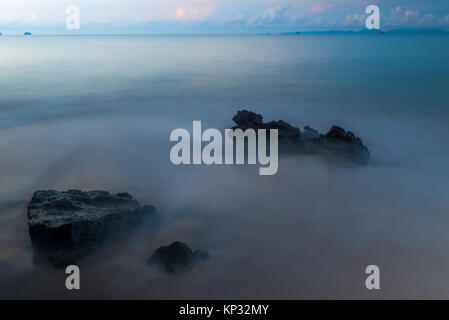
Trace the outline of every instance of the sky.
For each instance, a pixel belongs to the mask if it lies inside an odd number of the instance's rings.
[[[84,33],[243,33],[266,32],[319,31],[330,30],[360,30],[364,28],[367,15],[364,9],[369,5],[376,5],[380,8],[381,20],[381,28],[386,30],[408,28],[423,29],[432,28],[449,29],[449,0],[368,0],[203,0],[31,0],[0,0],[0,33],[22,33],[27,30],[39,33],[62,33],[69,32],[66,28],[65,22],[67,15],[65,11],[69,5],[76,5],[80,11],[80,29],[70,31]]]

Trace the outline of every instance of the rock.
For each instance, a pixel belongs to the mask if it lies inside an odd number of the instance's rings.
[[[238,126],[242,126],[259,125],[263,123],[263,119],[262,115],[252,112],[245,110],[241,110],[243,111],[238,111],[237,113],[232,119]]]
[[[174,242],[167,246],[163,246],[157,249],[153,254],[149,260],[150,264],[155,264],[159,266],[162,270],[168,273],[173,274],[183,268],[190,266],[199,261],[209,259],[209,255],[206,251],[200,250],[193,250],[186,245],[185,243],[181,242]]]
[[[50,190],[35,192],[27,208],[30,239],[37,248],[51,251],[50,259],[57,267],[63,267],[76,261],[96,251],[101,244],[114,239],[130,230],[130,228],[140,225],[146,218],[158,217],[154,207],[145,205],[143,207],[127,193],[120,193],[113,195],[105,191],[93,191],[85,192],[77,190],[71,190],[64,192]]]
[[[316,153],[323,151],[332,153],[356,163],[362,164],[366,164],[370,155],[368,148],[363,143],[360,138],[356,137],[353,133],[337,126],[333,126],[325,136],[309,126],[305,126],[303,131],[282,120],[268,122],[264,123],[262,115],[246,110],[236,112],[238,113],[232,118],[236,125],[231,129],[253,129],[257,131],[259,129],[278,129],[279,147],[279,151],[292,151],[302,153]]]
[[[272,121],[268,123],[264,123],[262,115],[252,112],[245,110],[241,110],[233,117],[233,121],[238,125],[231,128],[234,129],[240,129],[244,130],[249,129],[253,129],[257,131],[259,129],[264,129],[268,130],[273,129],[278,129],[278,135],[279,139],[284,139],[294,140],[300,138],[301,133],[299,129],[290,125],[290,124],[281,120],[277,121]]]
[[[363,143],[360,138],[356,137],[351,131],[346,131],[342,128],[337,126],[333,126],[326,135],[322,136],[320,140],[322,148],[334,153],[338,155],[358,163],[365,163],[368,161],[370,153],[367,147]]]
[[[314,129],[309,127],[310,126],[305,126],[304,129],[303,133],[303,137],[306,139],[317,140],[319,140],[321,136],[320,135],[318,131]]]

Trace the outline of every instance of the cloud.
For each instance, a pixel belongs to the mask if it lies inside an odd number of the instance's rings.
[[[404,12],[404,16],[403,18],[405,21],[412,20],[418,17],[419,16],[419,12],[417,11],[407,10]]]
[[[335,7],[335,3],[325,3],[321,4],[317,4],[308,9],[308,13],[311,15],[314,15],[322,13],[331,9]]]
[[[211,16],[215,10],[217,5],[215,0],[191,0],[189,1],[184,1],[176,10],[176,19],[181,20],[187,20],[185,19],[191,20],[202,19]],[[176,3],[179,1],[175,1]]]
[[[284,22],[282,21],[286,19],[285,14],[292,6],[290,5],[286,5],[288,6],[282,6],[284,7],[279,6],[265,10],[263,14],[262,15],[250,18],[247,22],[248,25],[257,26],[268,25],[272,25],[274,24]]]
[[[122,21],[139,22],[153,20],[172,20],[181,19],[190,20],[207,18],[213,15],[217,6],[218,0],[164,0],[159,1],[151,0],[73,0],[0,0],[0,21],[6,22],[17,21],[29,21],[32,13],[38,16],[40,21],[47,23],[57,23],[65,20],[65,9],[69,4],[74,4],[81,8],[82,15],[81,19],[85,22],[97,21],[98,22],[113,22]]]
[[[435,12],[431,13],[421,12],[416,9],[398,6],[390,10],[390,15],[386,17],[386,24],[391,27],[410,28],[444,28],[449,26],[449,14],[444,15],[440,12]]]
[[[354,13],[352,14],[347,14],[344,20],[343,25],[346,26],[359,26],[359,27],[363,26],[366,19],[366,17],[364,14]]]
[[[404,7],[400,6],[397,7],[391,10],[389,20],[390,20],[392,24],[397,24],[395,25],[417,22],[420,15],[420,12],[417,10],[408,9]]]
[[[435,26],[435,25],[437,21],[436,17],[432,14],[425,14],[417,23],[417,25],[422,26],[428,27]]]
[[[191,0],[30,0],[0,0],[0,27],[4,30],[12,25],[31,26],[34,30],[39,26],[55,26],[55,31],[65,27],[65,7],[73,3],[80,7],[82,24],[101,29],[101,25],[116,30],[136,30],[145,26],[149,32],[154,32],[156,25],[158,31],[171,30],[176,27],[176,32],[180,32],[183,26],[188,34],[189,28],[211,32],[214,28],[220,32],[249,32],[256,29],[277,32],[274,30],[289,31],[338,29],[359,30],[364,28],[366,2],[358,0]],[[449,27],[449,17],[449,4],[442,4],[442,0],[429,0],[424,3],[417,0],[409,0],[406,5],[392,5],[386,0],[377,0],[381,13],[381,27],[387,30],[393,28],[418,28]]]

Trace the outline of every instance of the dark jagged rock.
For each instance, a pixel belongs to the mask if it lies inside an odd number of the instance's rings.
[[[262,115],[250,111],[244,110],[240,111],[238,111],[238,112],[232,119],[238,126],[242,126],[259,125],[263,123],[263,119]]]
[[[174,242],[167,246],[163,246],[157,249],[153,254],[149,260],[150,264],[155,264],[159,266],[164,271],[168,273],[173,274],[179,270],[186,267],[190,266],[199,261],[209,259],[209,255],[206,251],[200,250],[193,250],[186,245],[185,243],[181,242]]]
[[[321,135],[320,135],[318,131],[308,126],[305,126],[304,129],[303,133],[303,137],[304,139],[315,140],[319,140]]]
[[[322,148],[326,149],[334,153],[351,160],[361,163],[366,163],[369,158],[369,151],[367,147],[363,143],[360,138],[355,136],[351,131],[346,131],[342,128],[337,126],[333,126],[326,135],[322,136],[320,140]]]
[[[246,110],[236,112],[238,113],[232,118],[236,125],[231,129],[253,129],[257,131],[259,129],[278,129],[279,147],[281,151],[294,151],[302,153],[316,153],[322,151],[330,152],[356,163],[363,164],[367,163],[370,155],[368,148],[363,143],[360,138],[356,137],[353,133],[337,126],[333,126],[326,135],[321,134],[316,130],[306,125],[303,131],[282,120],[264,123],[262,115]]]
[[[238,125],[231,129],[240,129],[245,130],[250,128],[255,130],[260,129],[278,129],[278,133],[279,139],[285,139],[294,140],[300,138],[301,134],[300,130],[281,120],[277,121],[272,121],[268,123],[264,123],[262,115],[252,112],[245,110],[239,112],[233,117],[233,121]]]
[[[142,207],[129,193],[120,193],[113,195],[105,191],[94,191],[84,192],[77,190],[71,190],[64,192],[49,190],[47,191],[36,191],[28,205],[28,222],[30,239],[37,248],[51,251],[50,259],[56,267],[63,267],[76,261],[96,251],[102,244],[124,234],[133,227],[137,226],[147,218],[158,217],[154,207],[146,205]]]

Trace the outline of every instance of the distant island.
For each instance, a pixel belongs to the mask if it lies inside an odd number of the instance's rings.
[[[444,34],[448,34],[449,32],[448,30],[435,28],[417,29],[409,28],[411,29],[398,29],[380,30],[374,29],[370,30],[366,29],[362,29],[357,31],[351,30],[331,30],[313,31],[291,32],[283,32],[279,34],[284,35],[307,34],[388,34]]]
[[[32,35],[32,33],[30,32],[25,32],[24,35]]]

